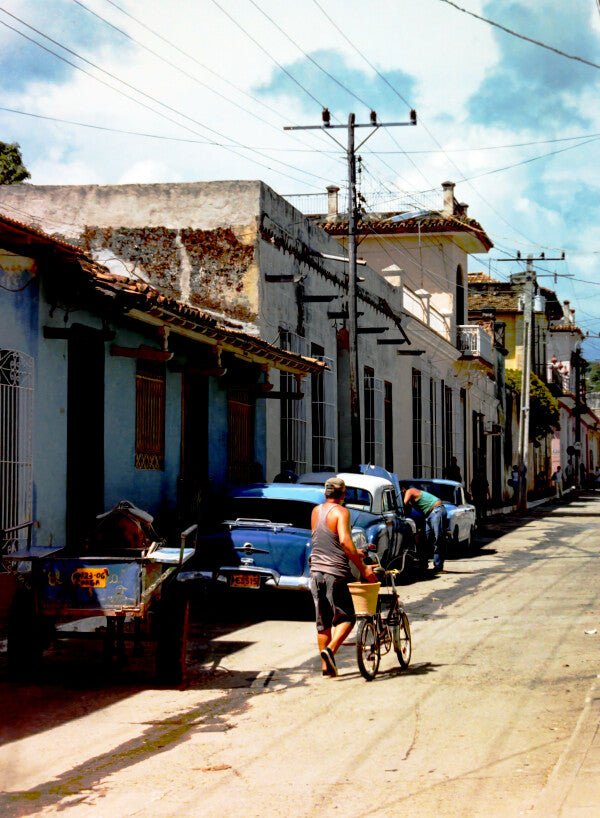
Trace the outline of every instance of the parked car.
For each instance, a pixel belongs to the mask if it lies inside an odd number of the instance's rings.
[[[448,537],[451,544],[467,549],[471,548],[476,526],[476,507],[466,501],[464,488],[461,483],[443,479],[420,479],[401,480],[401,484],[428,492],[439,498],[443,503],[446,509],[448,518]],[[410,515],[415,519],[418,529],[424,527],[424,519],[418,510],[413,508]]]
[[[273,483],[248,485],[230,490],[225,497],[223,521],[215,532],[199,538],[197,548],[200,571],[183,573],[181,580],[192,579],[196,576],[210,577],[231,588],[308,590],[309,562],[311,543],[311,514],[314,507],[325,500],[323,488],[319,485]],[[356,486],[347,504],[350,513],[353,541],[358,548],[377,557],[380,552],[390,553],[390,530],[396,531],[397,526],[391,514],[376,514],[371,512],[372,496],[368,488]],[[391,543],[402,541],[397,536]]]
[[[366,528],[369,556],[373,557],[385,567],[393,566],[402,569],[405,562],[405,555],[412,561],[420,561],[415,549],[416,524],[405,513],[397,476],[379,467],[361,465],[351,472],[339,472],[335,476],[342,478],[346,485],[346,494],[344,504],[353,514],[353,509],[361,511],[364,515],[357,519],[357,525]],[[313,472],[299,476],[298,484],[323,486],[326,480],[333,476],[331,472]]]

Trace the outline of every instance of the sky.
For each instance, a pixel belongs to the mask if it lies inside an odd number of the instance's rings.
[[[261,179],[302,208],[319,212],[324,206],[322,194],[328,184],[346,185],[345,150],[321,131],[283,131],[284,125],[320,125],[323,106],[329,108],[333,124],[346,124],[351,112],[364,124],[375,109],[379,122],[408,122],[411,107],[418,112],[418,126],[380,128],[361,149],[360,189],[371,210],[440,208],[442,181],[456,182],[455,196],[482,225],[495,245],[490,254],[470,257],[470,271],[484,270],[502,281],[525,265],[497,260],[544,253],[546,260],[534,263],[540,281],[574,306],[576,323],[591,336],[583,346],[589,360],[600,357],[600,253],[600,4],[595,0],[559,4],[554,0],[410,0],[295,0],[294,4],[273,0],[4,0],[0,10],[0,141],[19,143],[33,184],[105,184],[196,181],[216,179]],[[518,37],[466,13],[478,14],[523,36]],[[345,130],[331,132],[344,145]]]

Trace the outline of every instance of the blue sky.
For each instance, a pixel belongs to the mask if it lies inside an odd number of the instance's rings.
[[[263,179],[282,195],[323,192],[328,183],[345,184],[345,157],[324,134],[283,132],[284,124],[318,124],[322,105],[328,105],[334,121],[345,122],[351,110],[365,122],[372,107],[387,121],[406,121],[411,106],[419,112],[419,127],[380,130],[363,149],[362,191],[373,209],[400,201],[435,206],[442,180],[455,181],[457,199],[470,203],[469,214],[480,221],[496,245],[491,255],[472,259],[471,270],[484,269],[501,278],[518,268],[494,260],[516,254],[566,255],[566,262],[545,264],[542,271],[569,273],[555,285],[560,298],[570,300],[582,330],[600,333],[600,152],[599,69],[555,54],[468,16],[440,0],[371,0],[298,0],[293,4],[262,0],[255,5],[249,0],[113,0],[5,0],[4,8],[23,22],[0,11],[0,81],[2,100],[0,114],[0,141],[19,142],[34,183],[115,183],[242,178]],[[600,64],[600,13],[595,0],[560,5],[552,0],[462,0],[461,6],[562,51]],[[600,359],[600,340],[586,342],[587,357]],[[91,128],[26,115],[30,114],[98,126]],[[22,33],[63,57],[63,61],[24,38]]]

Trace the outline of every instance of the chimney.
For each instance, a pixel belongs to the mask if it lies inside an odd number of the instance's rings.
[[[451,182],[447,181],[442,183],[443,195],[443,204],[442,213],[446,216],[451,216],[455,214],[454,193],[455,184]]]
[[[340,188],[334,185],[331,185],[326,188],[328,197],[328,202],[327,213],[328,217],[334,218],[338,216],[338,193]]]

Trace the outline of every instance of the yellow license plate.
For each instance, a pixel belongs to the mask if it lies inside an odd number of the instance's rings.
[[[109,568],[91,568],[79,569],[74,572],[71,577],[73,585],[77,587],[100,588],[106,587],[107,579],[109,572]]]
[[[233,587],[241,587],[260,588],[260,576],[257,574],[231,574],[230,585]]]

